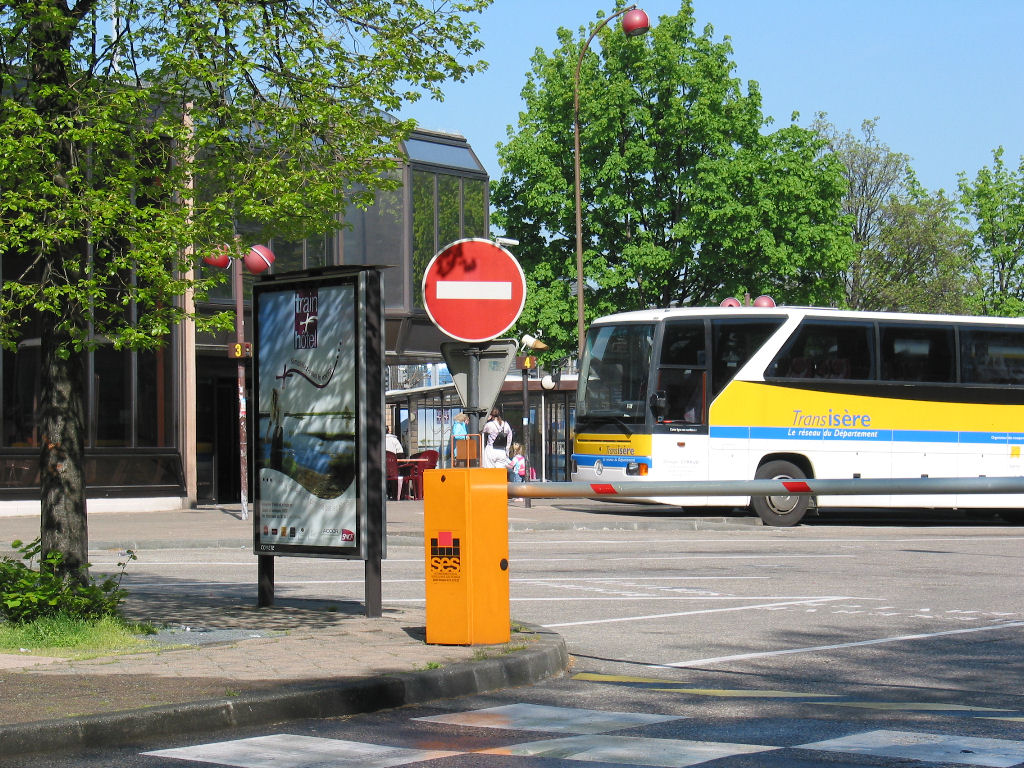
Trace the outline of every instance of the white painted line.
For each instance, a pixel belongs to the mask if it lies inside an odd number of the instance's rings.
[[[654,667],[670,667],[675,668],[701,666],[728,661],[743,660],[801,653],[825,651],[837,649],[907,641],[1011,628],[1024,627],[1024,622],[1010,622],[1001,624],[982,627],[976,627],[932,633],[908,635],[829,645],[796,648],[773,651],[733,655],[683,661],[661,665],[650,665]]]
[[[414,749],[384,746],[349,741],[285,734],[272,735],[141,753],[146,755],[248,768],[305,768],[330,765],[339,768],[346,766],[365,768],[383,768],[459,755],[464,753],[431,749]]]
[[[818,604],[824,602],[851,599],[846,596],[837,596],[835,597],[820,597],[816,598],[755,605],[699,610],[673,613],[613,618],[561,623],[542,625],[546,628],[555,628],[599,624],[628,622],[678,617],[683,616],[761,609],[781,606]],[[672,666],[670,665],[652,665],[656,666]]]
[[[683,716],[646,713],[637,713],[518,703],[489,708],[414,718],[414,720],[463,726],[538,732],[584,734],[597,734],[641,726],[680,720]]]
[[[881,756],[914,761],[971,766],[987,766],[991,768],[1009,768],[1024,762],[1024,742],[998,739],[927,733],[877,730],[824,741],[797,745],[797,749],[803,749],[872,756],[876,758]]]
[[[576,761],[625,766],[641,766],[663,768],[685,768],[724,758],[772,751],[781,748],[776,746],[757,745],[629,736],[598,734],[594,735],[565,737],[479,750],[476,754],[550,758],[553,762]]]
[[[437,281],[436,286],[436,295],[438,299],[504,300],[510,300],[512,296],[512,283],[508,281]]]

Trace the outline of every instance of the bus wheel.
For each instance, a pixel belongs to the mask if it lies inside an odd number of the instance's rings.
[[[801,495],[752,496],[751,503],[753,510],[767,526],[793,526],[801,521],[810,507],[810,497]],[[799,467],[787,461],[776,460],[767,462],[759,467],[755,475],[755,479],[776,479],[780,480],[803,479],[807,476]]]

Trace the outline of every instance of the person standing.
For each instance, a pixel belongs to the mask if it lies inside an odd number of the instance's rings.
[[[483,428],[484,449],[481,466],[484,467],[508,469],[511,464],[509,450],[512,438],[512,430],[510,426],[502,417],[499,408],[493,408],[489,417]]]
[[[391,426],[386,426],[385,447],[386,451],[395,453],[396,455],[400,456],[404,454],[404,448],[398,437],[391,432]]]
[[[511,463],[510,472],[512,482],[526,482],[526,459],[523,453],[523,446],[519,443],[513,443],[511,450]]]
[[[468,431],[468,416],[462,412],[454,414],[451,435],[454,440],[463,440],[466,438]]]

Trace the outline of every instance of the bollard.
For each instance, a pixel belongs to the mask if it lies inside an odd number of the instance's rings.
[[[508,553],[507,471],[503,469],[453,468],[424,471],[424,519],[426,603],[426,643],[432,644],[467,645],[504,643],[510,640],[510,619]]]

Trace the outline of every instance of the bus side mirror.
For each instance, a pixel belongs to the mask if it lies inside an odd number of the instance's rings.
[[[663,420],[664,416],[668,409],[668,399],[665,391],[659,390],[652,393],[649,404],[652,411],[659,422]]]

